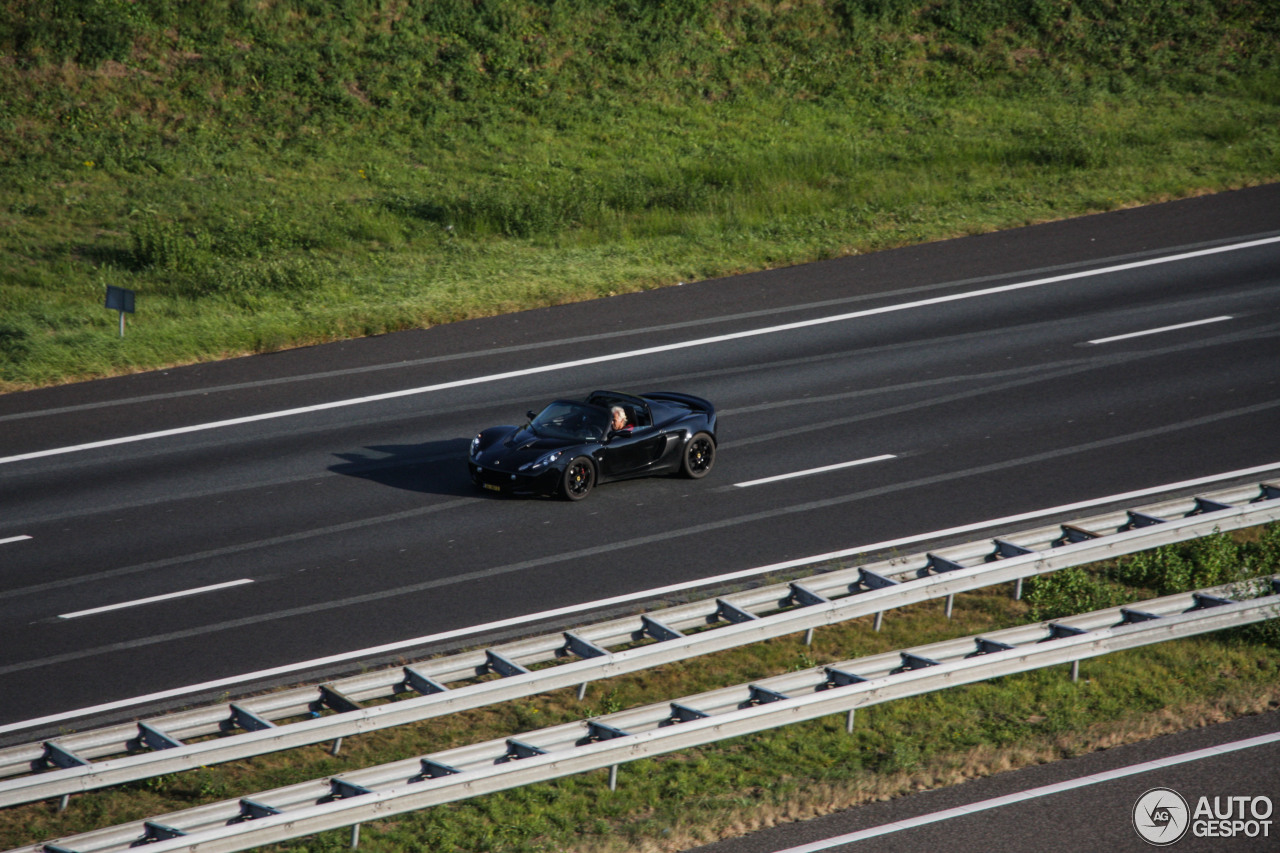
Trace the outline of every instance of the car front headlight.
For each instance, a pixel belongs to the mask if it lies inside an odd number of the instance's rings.
[[[477,454],[480,446],[481,437],[478,433],[472,440],[470,446],[470,455],[473,459]]]
[[[555,451],[545,455],[532,463],[527,463],[520,468],[521,471],[531,471],[543,468],[555,462],[563,453],[563,451]]]

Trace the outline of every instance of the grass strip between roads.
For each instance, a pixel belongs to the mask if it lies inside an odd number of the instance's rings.
[[[851,736],[841,715],[674,755],[638,761],[620,768],[618,790],[611,792],[601,771],[443,806],[364,825],[360,849],[368,851],[673,851],[787,821],[1280,707],[1280,620],[1084,661],[1080,682],[1072,683],[1065,667],[1033,672],[880,705],[861,711]],[[958,596],[952,621],[945,620],[939,601],[887,613],[882,632],[874,632],[868,618],[818,631],[810,647],[800,635],[591,685],[582,703],[572,689],[345,740],[338,757],[317,746],[75,796],[64,813],[52,801],[0,812],[0,848],[6,849],[364,767],[739,683],[774,674],[986,631],[1269,573],[1280,569],[1280,524],[1229,535],[1221,534],[1087,568],[1068,569],[1030,581],[1023,601],[1013,601],[1007,587]],[[280,847],[317,853],[348,848],[346,832],[329,832]]]

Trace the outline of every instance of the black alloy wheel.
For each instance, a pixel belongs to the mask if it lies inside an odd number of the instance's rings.
[[[716,449],[714,440],[708,433],[700,432],[692,437],[686,446],[682,462],[682,474],[688,478],[699,479],[709,473],[714,462]]]
[[[562,478],[561,487],[562,496],[571,501],[583,500],[591,491],[595,482],[595,471],[593,463],[586,457],[576,457],[567,465]]]

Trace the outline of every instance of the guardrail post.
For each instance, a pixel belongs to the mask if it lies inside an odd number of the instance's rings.
[[[50,765],[65,769],[69,769],[80,766],[87,766],[89,762],[73,752],[52,741],[48,741],[43,744],[44,752],[41,761],[42,766],[46,767]]]
[[[1194,515],[1233,508],[1232,504],[1227,504],[1222,502],[1196,496],[1194,509],[1187,515]]]
[[[1138,528],[1160,524],[1167,523],[1166,519],[1136,510],[1127,510],[1128,521],[1118,529],[1122,532]]]
[[[802,607],[815,606],[828,603],[829,599],[810,590],[797,582],[790,582],[789,587],[790,591],[787,597],[782,602],[783,606],[794,604]]]
[[[846,730],[847,734],[852,734],[854,729],[856,709],[851,709],[847,712],[846,721]]]
[[[64,794],[60,799],[58,809],[59,813],[63,812],[69,807],[70,794]]]
[[[1122,607],[1121,609],[1122,619],[1121,624],[1133,624],[1148,621],[1153,621],[1162,617],[1149,612],[1138,610],[1132,608]]]
[[[584,699],[587,688],[589,682],[584,682],[579,685],[577,696],[578,701],[583,701]]]
[[[759,618],[756,614],[742,609],[726,599],[716,598],[717,610],[708,620],[709,624],[715,621],[723,620],[735,624],[754,620]]]
[[[233,702],[230,706],[231,715],[227,723],[232,727],[238,727],[248,732],[263,730],[276,727],[276,724]]]
[[[926,571],[932,571],[939,574],[951,571],[961,570],[965,568],[963,564],[936,554],[928,553],[927,558]]]
[[[487,649],[485,653],[486,657],[486,663],[476,668],[478,676],[490,673],[495,673],[502,677],[512,677],[529,673],[528,669],[522,665],[491,649]]]
[[[749,698],[742,703],[739,704],[739,708],[752,707],[773,702],[788,700],[788,696],[779,692],[766,687],[753,684],[749,686]]]
[[[1049,635],[1048,639],[1060,639],[1066,637],[1077,636],[1088,632],[1083,629],[1073,626],[1057,623],[1051,623],[1048,625]]]
[[[573,654],[582,659],[607,656],[608,652],[597,645],[571,632],[566,631],[563,635],[566,643],[557,652],[558,657]]]
[[[668,718],[669,724],[677,724],[683,722],[687,722],[708,717],[708,713],[677,703],[673,702],[669,704],[673,714]]]
[[[1052,547],[1057,547],[1068,544],[1073,544],[1093,539],[1100,538],[1100,534],[1072,524],[1061,524],[1060,528],[1062,532],[1060,536],[1051,543]]]
[[[648,615],[641,614],[641,629],[632,633],[632,639],[637,642],[641,641],[647,636],[660,642],[679,639],[684,636],[683,632],[673,629]]]
[[[1196,592],[1192,594],[1194,603],[1193,610],[1198,610],[1212,607],[1229,605],[1236,602],[1234,600],[1204,593]]]
[[[1013,596],[1014,600],[1021,600],[1023,591],[1023,578],[1018,578],[1015,582],[1014,592]]]
[[[358,848],[360,840],[360,829],[361,825],[358,823],[351,826],[350,849],[354,850]]]
[[[888,588],[896,585],[899,583],[862,566],[859,570],[859,578],[850,588],[851,592]]]
[[[321,684],[318,688],[319,694],[318,699],[312,703],[312,710],[318,712],[326,707],[337,713],[346,713],[358,711],[362,708],[358,703],[352,700],[339,690],[327,684]]]
[[[951,619],[952,617],[954,598],[954,594],[946,596],[945,609],[945,614],[947,619]]]
[[[339,737],[334,740],[330,751],[332,756],[337,756],[341,748],[343,737]]]
[[[494,763],[505,763],[535,756],[546,754],[546,750],[536,746],[522,742],[514,738],[507,738],[507,753],[501,758]]]
[[[146,844],[182,837],[189,834],[182,829],[147,819],[144,823],[144,835],[141,843]]]
[[[805,646],[811,646],[813,641],[814,631],[813,627],[806,630],[804,642]]]
[[[1077,660],[1072,662],[1072,672],[1071,679],[1073,683],[1078,683],[1079,674],[1080,662]]]
[[[330,783],[331,797],[335,799],[343,799],[370,794],[372,790],[362,785],[338,778],[330,778]]]
[[[137,740],[139,747],[146,747],[157,751],[185,746],[182,741],[172,737],[159,729],[144,722],[137,722],[139,733]]]
[[[247,820],[252,820],[276,814],[280,814],[280,809],[246,798],[240,799],[240,819]]]
[[[896,674],[940,665],[939,661],[919,655],[907,652],[900,652],[901,664],[898,668],[891,670],[891,674]]]
[[[431,695],[437,693],[447,692],[448,688],[431,678],[410,667],[404,667],[403,671],[405,678],[401,685],[401,689],[406,690],[412,689],[421,695]]]
[[[880,631],[882,626],[884,613],[882,611],[875,614],[874,623],[874,629],[876,632]]]
[[[617,785],[618,765],[612,765],[609,769],[609,791],[616,791]]]

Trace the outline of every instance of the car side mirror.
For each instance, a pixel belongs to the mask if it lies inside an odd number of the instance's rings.
[[[526,412],[526,416],[531,422],[536,416],[538,414],[531,410]]]

